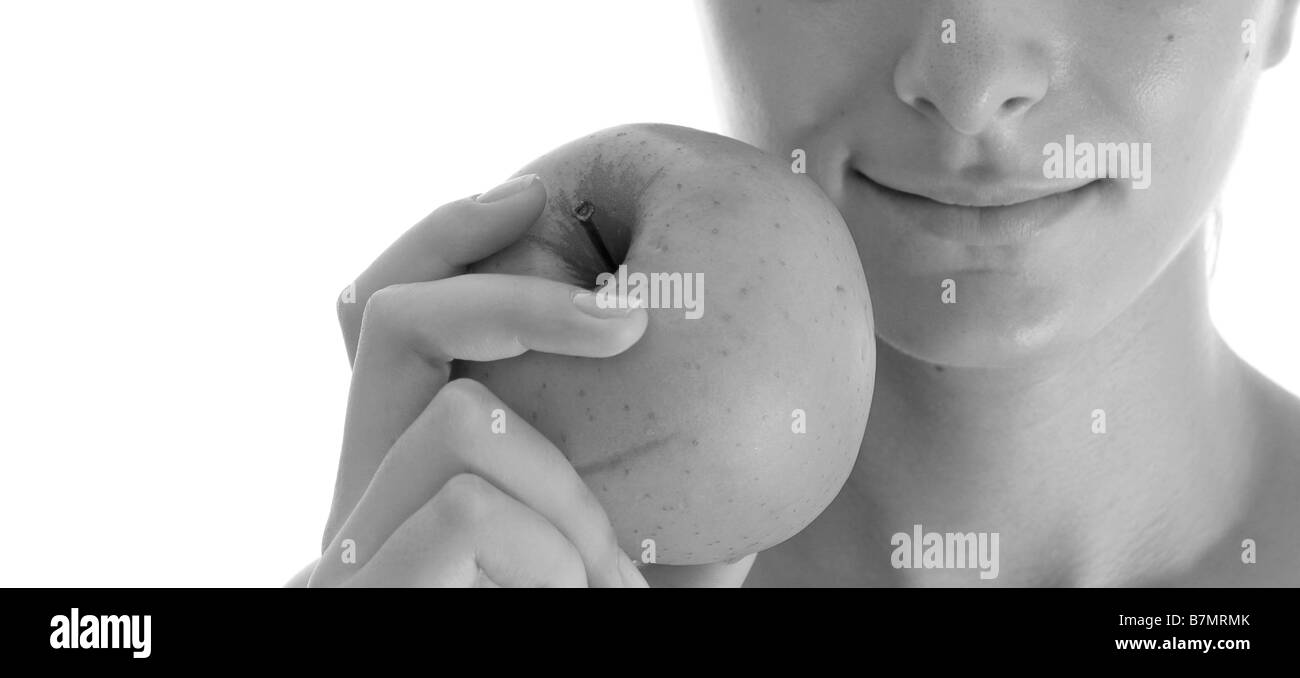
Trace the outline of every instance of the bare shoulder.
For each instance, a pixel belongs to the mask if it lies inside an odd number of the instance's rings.
[[[1240,365],[1251,433],[1248,445],[1257,460],[1254,489],[1250,494],[1241,520],[1186,578],[1178,583],[1197,586],[1300,587],[1300,397],[1288,391],[1243,361]]]

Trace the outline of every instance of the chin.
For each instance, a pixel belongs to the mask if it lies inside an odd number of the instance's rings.
[[[876,316],[878,339],[896,351],[912,358],[935,365],[972,368],[1005,368],[1023,366],[1066,353],[1077,345],[1069,321],[1077,316],[1060,305],[1016,307],[1003,303],[985,304],[959,299],[959,303],[946,306],[934,303],[918,304],[909,309],[905,303],[892,308],[887,302],[878,303]],[[880,299],[889,299],[889,295],[879,294]]]

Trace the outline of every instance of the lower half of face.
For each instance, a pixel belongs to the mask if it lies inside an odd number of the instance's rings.
[[[1207,3],[1149,3],[1170,11],[1154,12],[1114,2],[1099,3],[1112,13],[1045,2],[1004,13],[1011,0],[994,12],[983,3],[938,3],[939,13],[899,8],[913,3],[760,3],[765,11],[755,15],[721,7],[710,10],[719,72],[735,135],[781,156],[805,160],[807,171],[840,209],[853,233],[870,285],[878,337],[900,352],[939,365],[1004,366],[1068,352],[1100,332],[1147,291],[1185,247],[1197,246],[1198,227],[1212,206],[1231,160],[1258,68],[1249,62],[1248,47],[1218,34],[1219,26],[1240,24]],[[938,41],[945,10],[957,17],[957,44]],[[1110,29],[1113,43],[1095,40]]]

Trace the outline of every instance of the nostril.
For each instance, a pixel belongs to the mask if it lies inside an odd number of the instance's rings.
[[[940,112],[937,106],[930,100],[924,97],[915,97],[911,103],[912,107],[924,114],[928,116],[937,116]]]
[[[1034,101],[1027,97],[1013,97],[1004,102],[1001,108],[1004,113],[1011,114],[1017,113],[1030,107]]]

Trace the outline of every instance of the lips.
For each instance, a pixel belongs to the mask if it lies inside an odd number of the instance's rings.
[[[1098,198],[1106,180],[1080,182],[1067,186],[1047,186],[992,184],[978,186],[946,185],[936,181],[924,186],[919,182],[910,182],[904,189],[901,182],[885,183],[853,168],[849,180],[872,209],[900,227],[913,226],[940,238],[973,246],[1006,246],[1027,243]]]

